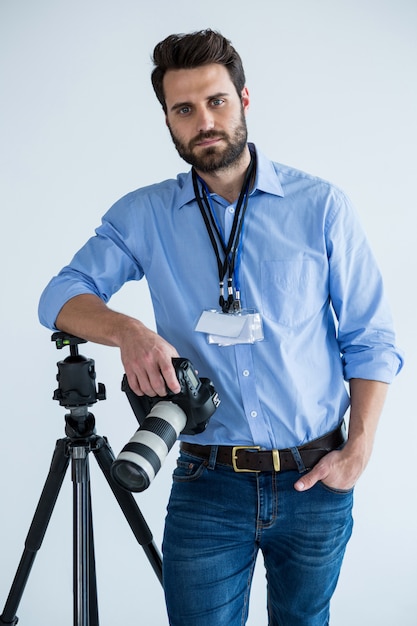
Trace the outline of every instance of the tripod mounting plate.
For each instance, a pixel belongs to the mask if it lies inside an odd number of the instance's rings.
[[[63,347],[80,345],[78,344],[83,343],[87,343],[87,340],[77,337],[73,335],[62,332],[56,332],[52,334],[51,341],[55,341],[57,349],[62,349]]]

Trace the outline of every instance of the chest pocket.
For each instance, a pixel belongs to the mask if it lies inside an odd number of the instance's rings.
[[[288,327],[296,327],[303,323],[316,314],[328,300],[328,279],[327,270],[312,259],[296,259],[294,260],[285,260],[263,261],[261,269],[261,279],[263,314],[271,320]]]

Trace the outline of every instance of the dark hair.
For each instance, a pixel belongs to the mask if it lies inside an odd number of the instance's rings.
[[[174,34],[169,36],[155,46],[153,54],[154,69],[151,76],[152,84],[157,97],[166,113],[165,97],[163,87],[163,79],[167,71],[171,69],[192,69],[204,65],[215,63],[221,64],[225,66],[236,89],[239,97],[245,85],[245,76],[241,59],[229,40],[223,37],[220,33],[208,29],[188,34]]]

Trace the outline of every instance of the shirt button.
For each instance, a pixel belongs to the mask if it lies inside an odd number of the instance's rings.
[[[250,374],[249,370],[245,369],[244,371],[243,369],[243,373],[242,371],[244,377],[248,377]]]
[[[232,206],[228,207],[228,209],[229,213],[233,214],[235,212],[235,208]]]
[[[257,411],[251,411],[250,415],[254,418],[257,417],[258,413],[257,415]]]

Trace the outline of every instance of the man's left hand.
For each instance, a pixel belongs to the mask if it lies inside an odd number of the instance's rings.
[[[342,450],[336,450],[327,454],[315,465],[313,469],[304,475],[293,485],[297,491],[306,491],[320,481],[329,487],[336,490],[349,490],[355,485],[363,470],[364,466],[363,462],[358,459],[354,460]]]

